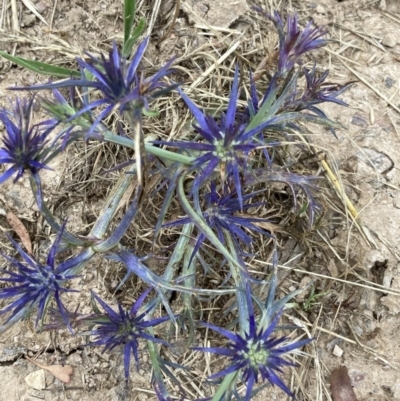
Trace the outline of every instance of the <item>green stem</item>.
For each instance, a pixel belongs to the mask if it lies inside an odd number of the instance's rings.
[[[227,399],[231,399],[232,388],[238,377],[238,371],[235,371],[225,376],[221,384],[220,384],[211,401],[219,401]]]
[[[154,381],[156,383],[158,390],[166,400],[169,396],[167,390],[164,383],[163,377],[162,370],[160,366],[160,357],[157,351],[156,346],[151,340],[147,340],[147,345],[149,352],[152,365]],[[146,331],[152,336],[154,336],[154,331],[151,327]]]
[[[115,186],[112,191],[107,200],[102,213],[100,218],[99,217],[91,231],[90,236],[95,238],[102,239],[104,236],[108,228],[112,218],[116,212],[119,204],[122,198],[126,192],[134,177],[134,173],[136,170],[136,165],[132,165],[120,179]]]
[[[248,284],[248,279],[246,271],[244,266],[239,267],[235,264],[228,261],[232,275],[236,285],[237,289],[236,293],[238,308],[240,326],[240,330],[243,335],[249,332],[249,312],[247,302],[246,291]],[[225,236],[230,252],[234,255],[237,260],[241,260],[234,245],[233,241],[229,233],[225,232]]]
[[[144,147],[146,152],[151,154],[162,159],[168,160],[173,162],[177,162],[188,165],[191,165],[195,159],[195,158],[183,155],[160,148],[145,142]],[[109,131],[104,131],[106,132],[102,133],[104,141],[111,143],[117,144],[128,148],[135,149],[135,141],[130,138],[120,136],[113,133]]]
[[[209,226],[202,216],[197,213],[192,207],[189,202],[184,191],[183,182],[185,178],[185,175],[182,175],[178,181],[177,192],[180,203],[183,208],[197,228],[204,234],[207,238],[226,259],[233,264],[241,268],[243,268],[238,261],[233,257],[229,251],[221,242],[217,236]]]
[[[138,182],[139,186],[144,186],[144,175],[146,172],[146,153],[144,145],[144,141],[142,131],[142,116],[141,109],[133,107],[126,110],[123,114],[129,124],[134,136],[134,145],[137,173]]]
[[[189,242],[185,248],[185,253],[184,257],[182,273],[183,277],[187,277],[184,281],[184,286],[190,289],[195,287],[196,267],[196,256],[193,255],[194,246]],[[183,293],[183,300],[185,312],[183,313],[188,321],[189,331],[188,339],[187,340],[187,344],[192,344],[194,339],[195,329],[194,312],[192,304],[192,300],[193,294],[187,293]],[[191,230],[193,229],[193,224],[188,224]]]

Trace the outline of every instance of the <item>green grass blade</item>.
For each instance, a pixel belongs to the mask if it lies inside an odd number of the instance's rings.
[[[132,33],[124,44],[122,53],[124,57],[128,57],[129,56],[134,45],[136,43],[138,39],[145,29],[146,25],[146,20],[143,18],[141,18],[138,24]]]
[[[64,78],[77,77],[81,76],[80,72],[66,68],[55,66],[50,64],[32,60],[26,59],[21,57],[13,56],[3,51],[0,51],[0,56],[2,56],[8,60],[18,65],[33,71],[41,74],[54,76]]]
[[[136,0],[124,0],[124,44],[127,42],[131,34],[132,29],[133,25],[134,17],[136,9]]]

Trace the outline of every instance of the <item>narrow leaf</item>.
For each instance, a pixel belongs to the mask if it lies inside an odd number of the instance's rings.
[[[131,34],[134,18],[136,7],[136,0],[124,0],[124,44],[127,42]]]
[[[20,66],[41,74],[55,76],[65,78],[76,77],[80,77],[81,75],[78,71],[72,70],[67,68],[55,66],[50,64],[32,60],[26,59],[21,57],[13,56],[3,51],[0,51],[0,56],[2,56],[8,60]]]
[[[130,54],[133,46],[137,41],[141,34],[143,33],[146,26],[146,20],[143,18],[141,18],[138,24],[128,39],[124,44],[122,53],[124,57],[128,57]]]

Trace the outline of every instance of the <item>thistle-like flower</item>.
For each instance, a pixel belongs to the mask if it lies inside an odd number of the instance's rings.
[[[302,55],[312,50],[325,46],[328,40],[322,38],[327,32],[325,28],[321,27],[313,28],[311,20],[302,30],[298,24],[297,14],[288,15],[286,22],[286,31],[285,33],[284,23],[279,12],[275,11],[273,15],[268,14],[258,6],[253,8],[258,12],[259,12],[274,23],[278,32],[279,38],[279,56],[278,69],[280,74],[283,75],[290,71],[299,60]]]
[[[179,89],[179,93],[194,116],[198,125],[194,125],[195,131],[203,137],[206,142],[172,141],[155,141],[155,143],[187,150],[191,150],[202,153],[194,161],[192,167],[193,171],[199,171],[194,181],[193,188],[193,193],[198,192],[202,184],[208,179],[212,177],[214,172],[219,168],[223,184],[232,177],[235,185],[241,207],[243,202],[241,190],[241,186],[240,171],[244,169],[250,152],[258,147],[258,143],[252,141],[252,137],[270,125],[272,121],[266,121],[253,129],[246,131],[247,124],[242,121],[238,118],[237,107],[237,103],[239,84],[239,68],[236,69],[229,102],[226,114],[222,114],[218,123],[213,117],[206,115]]]
[[[163,93],[167,85],[160,80],[171,72],[170,67],[173,61],[173,59],[168,62],[157,72],[152,76],[146,78],[138,74],[138,67],[142,59],[148,43],[148,37],[138,46],[135,54],[130,62],[124,57],[120,53],[115,42],[107,57],[102,54],[100,59],[92,55],[87,54],[91,61],[87,62],[77,57],[77,62],[81,68],[82,76],[80,79],[69,79],[61,82],[20,88],[22,87],[10,88],[11,89],[25,89],[34,90],[53,89],[67,87],[78,87],[93,88],[99,90],[104,95],[101,99],[93,101],[86,105],[70,119],[71,120],[96,108],[100,107],[104,107],[95,120],[88,133],[88,137],[93,132],[98,124],[115,110],[117,110],[121,113],[134,108],[144,108],[148,109],[149,102],[154,98],[158,96],[159,92]],[[89,73],[93,76],[94,80],[86,78]]]
[[[78,99],[75,87],[70,87],[68,100],[56,89],[53,90],[54,99],[51,99],[40,96],[40,103],[44,110],[58,123],[61,128],[57,135],[57,139],[63,137],[62,144],[63,151],[71,138],[71,134],[74,130],[78,135],[73,135],[73,139],[77,136],[83,136],[82,133],[90,129],[93,124],[95,118],[90,110],[80,116],[75,118],[80,109],[86,107],[90,102],[89,97],[87,92],[83,93]],[[95,132],[100,139],[101,131],[106,129],[99,124],[95,128]]]
[[[5,133],[2,139],[2,145],[0,145],[0,165],[11,165],[4,173],[0,175],[0,183],[2,183],[16,173],[14,183],[23,176],[26,171],[29,171],[33,176],[37,184],[38,189],[40,192],[40,179],[38,173],[42,168],[49,169],[46,165],[50,151],[54,153],[48,145],[48,136],[57,124],[56,120],[50,119],[37,124],[32,124],[32,109],[34,98],[27,99],[16,99],[12,112],[6,109],[0,109],[0,121],[2,121],[5,127]]]
[[[226,337],[230,340],[226,348],[213,347],[209,348],[194,348],[202,351],[230,357],[230,362],[228,367],[217,373],[209,377],[209,379],[214,379],[223,377],[230,373],[238,371],[242,371],[242,380],[246,383],[247,391],[244,399],[247,401],[251,399],[253,387],[260,377],[262,381],[268,380],[272,385],[276,385],[294,399],[294,395],[276,373],[282,373],[282,367],[287,366],[296,366],[295,364],[283,358],[282,355],[299,348],[309,343],[313,339],[307,339],[295,342],[291,342],[285,337],[281,337],[277,338],[272,336],[281,315],[281,311],[275,317],[267,328],[257,327],[255,320],[254,315],[250,315],[250,331],[243,336],[209,324],[202,323],[202,325],[211,329]]]
[[[332,84],[325,81],[329,74],[329,70],[324,71],[322,74],[317,73],[315,63],[311,70],[304,69],[304,73],[306,80],[306,87],[303,93],[297,98],[289,102],[284,106],[289,110],[300,111],[306,109],[313,112],[317,115],[321,117],[327,118],[326,114],[320,109],[314,106],[326,102],[330,102],[345,106],[349,105],[337,97],[351,86],[354,82],[350,82],[343,85],[337,84]]]
[[[256,192],[243,196],[243,206],[240,203],[236,192],[230,193],[225,190],[220,194],[217,192],[215,183],[211,182],[211,191],[205,195],[206,205],[205,210],[201,213],[209,227],[213,229],[222,243],[225,243],[225,232],[229,233],[234,241],[239,252],[242,253],[241,242],[248,248],[252,245],[253,239],[249,233],[258,233],[272,238],[272,234],[260,227],[268,220],[238,213],[253,207],[260,206],[262,203],[246,203],[260,193]],[[183,225],[192,223],[191,217],[184,217],[184,218],[171,222],[165,224],[164,227]],[[193,251],[193,255],[197,253],[206,238],[205,234],[200,233],[198,237]]]
[[[300,348],[313,340],[307,339],[295,342],[289,341],[287,337],[274,337],[273,335],[282,314],[284,301],[296,294],[289,294],[286,299],[277,301],[264,311],[263,316],[257,325],[251,300],[250,289],[246,289],[249,314],[249,323],[248,328],[244,334],[238,334],[210,324],[204,323],[200,324],[226,337],[230,340],[226,348],[216,347],[208,348],[198,347],[194,349],[229,357],[230,361],[228,367],[219,372],[212,375],[208,379],[215,379],[223,377],[231,373],[241,371],[242,379],[247,388],[244,400],[249,401],[252,395],[252,391],[255,383],[257,383],[259,378],[263,381],[268,380],[272,385],[276,385],[294,399],[294,395],[280,378],[277,373],[282,373],[282,367],[287,366],[297,366],[283,357],[283,355]],[[276,277],[270,282],[270,289],[267,303],[272,300],[275,292],[276,284]],[[281,309],[274,316],[270,321],[269,317],[279,304]]]
[[[56,266],[55,258],[65,226],[65,222],[50,250],[45,264],[42,264],[29,255],[11,238],[9,238],[15,248],[21,256],[23,261],[19,261],[2,253],[0,253],[16,270],[10,270],[0,269],[1,274],[10,276],[7,278],[1,277],[0,280],[11,285],[0,289],[0,299],[12,299],[11,303],[0,311],[0,314],[9,314],[8,318],[2,326],[0,326],[0,332],[8,329],[11,325],[24,318],[37,309],[36,326],[40,323],[42,326],[46,311],[53,299],[56,304],[59,312],[68,328],[72,331],[68,318],[68,312],[60,299],[63,293],[72,291],[67,288],[66,284],[76,277],[74,270],[86,260],[81,256],[77,256],[69,259]]]
[[[92,332],[96,339],[90,345],[104,345],[103,353],[123,344],[124,366],[125,379],[128,380],[130,367],[131,354],[133,354],[137,368],[139,367],[138,350],[138,341],[140,338],[165,345],[169,344],[147,333],[145,329],[156,326],[168,320],[169,316],[149,320],[148,315],[152,306],[142,311],[140,309],[145,299],[151,290],[151,287],[140,295],[129,311],[125,310],[118,302],[118,312],[115,311],[93,292],[93,296],[105,313],[103,316],[99,316],[98,319],[91,319],[91,324],[97,324],[97,327]]]

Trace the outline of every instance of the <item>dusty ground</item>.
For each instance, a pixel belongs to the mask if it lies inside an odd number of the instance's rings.
[[[289,285],[296,287],[313,273],[323,274],[317,281],[317,292],[326,293],[308,308],[298,308],[296,322],[305,325],[318,341],[308,350],[313,357],[301,360],[304,366],[292,376],[294,388],[302,386],[298,398],[302,401],[331,400],[330,379],[332,371],[343,365],[347,366],[358,401],[381,401],[400,399],[400,347],[398,336],[400,325],[400,247],[397,236],[400,231],[400,51],[400,5],[398,1],[320,0],[280,3],[281,9],[297,9],[302,17],[312,17],[317,24],[328,25],[332,41],[326,50],[316,54],[320,68],[330,68],[330,82],[356,82],[343,96],[349,107],[330,106],[324,108],[331,118],[340,122],[346,128],[338,132],[338,139],[320,130],[314,132],[314,142],[335,165],[346,192],[360,214],[363,236],[357,228],[343,218],[336,226],[331,251],[313,251],[313,265],[291,277]],[[24,323],[0,337],[0,401],[29,400],[118,400],[123,395],[119,354],[104,355],[95,349],[84,347],[82,338],[71,338],[64,332],[37,335]],[[185,69],[190,58],[196,66],[187,82],[193,89],[212,81],[221,82],[219,75],[210,81],[203,71],[242,40],[241,49],[247,54],[263,51],[250,39],[257,34],[257,27],[247,9],[254,2],[221,0],[215,2],[183,0],[174,25],[169,29],[174,19],[174,1],[162,1],[159,13],[154,12],[161,2],[139,1],[139,14],[148,17],[153,30],[152,43],[147,55],[149,67],[160,64],[176,53]],[[23,56],[60,64],[71,63],[86,50],[107,49],[111,39],[122,39],[122,1],[66,1],[40,0],[33,3],[48,25],[38,19],[19,1],[17,22],[12,20],[11,2],[3,1],[0,6],[1,26],[0,49]],[[84,156],[91,162],[76,164],[74,160],[82,155],[73,149],[53,166],[55,170],[44,177],[46,195],[55,201],[59,215],[70,215],[69,226],[83,235],[95,216],[101,200],[95,183],[86,182],[84,175],[107,164],[107,149],[101,145]],[[36,251],[46,247],[45,234],[49,231],[38,218],[26,181],[16,184],[7,183],[0,188],[0,212],[13,211],[29,229]],[[34,390],[24,379],[37,368],[20,355],[32,356],[42,351],[40,359],[48,364],[66,362],[75,368],[72,384],[65,386],[46,373],[46,389]],[[0,105],[10,95],[4,88],[16,84],[32,84],[46,79],[1,60],[0,65]],[[145,355],[141,371],[132,377],[132,389],[127,399],[142,401],[155,398],[149,386],[150,368]],[[104,292],[103,277],[98,275],[94,263],[82,279],[83,286]],[[285,400],[281,391],[268,388],[255,397],[258,401]],[[88,299],[81,295],[76,299],[69,299],[71,304],[80,303],[88,309]],[[4,232],[10,228],[0,215],[0,228]],[[80,186],[74,186],[72,177],[80,176]],[[303,252],[301,245],[291,244],[299,252]],[[64,187],[64,196],[59,195],[59,188]],[[160,132],[169,130],[160,124]],[[12,31],[16,24],[21,32]]]

